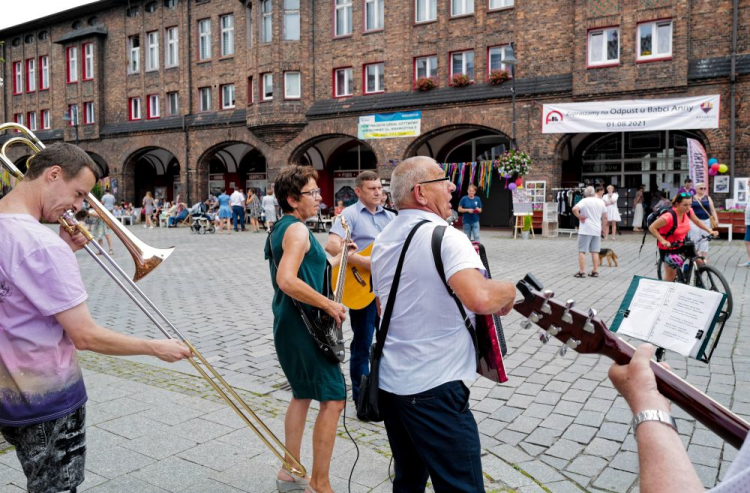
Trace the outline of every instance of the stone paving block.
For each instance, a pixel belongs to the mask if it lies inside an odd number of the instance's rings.
[[[564,477],[557,471],[546,464],[538,460],[531,461],[525,462],[518,464],[518,465],[522,470],[532,476],[537,482],[542,483],[552,482],[564,480]]]
[[[501,442],[511,445],[516,445],[528,436],[524,433],[517,432],[506,429],[496,435],[495,438]]]
[[[548,384],[553,378],[553,375],[545,374],[541,373],[538,371],[526,378],[526,383],[532,383],[544,385]],[[542,353],[537,353],[538,358]]]
[[[581,403],[585,403],[589,397],[591,393],[587,391],[575,389],[571,389],[566,392],[562,395],[562,400],[567,401],[571,401]]]
[[[119,446],[112,446],[105,450],[91,451],[91,453],[87,453],[86,462],[86,468],[98,475],[110,479],[116,478],[148,466],[154,463],[154,459]]]
[[[488,396],[495,399],[506,400],[512,396],[516,389],[510,387],[506,387],[502,385],[498,385],[493,387]]]
[[[573,421],[572,417],[559,414],[552,414],[542,421],[539,426],[546,428],[550,428],[559,430],[563,430],[567,428]]]
[[[584,448],[581,444],[565,439],[560,439],[553,444],[547,451],[546,454],[555,457],[567,460],[567,461],[571,460],[579,454]]]
[[[536,484],[535,484],[527,486],[523,486],[515,490],[519,493],[545,493],[545,490],[540,486]]]
[[[522,415],[518,417],[506,427],[510,430],[528,434],[537,428],[542,421],[541,419],[529,417]]]
[[[607,421],[624,424],[630,424],[632,421],[632,412],[628,409],[619,408],[613,406],[606,414],[605,419]]]
[[[532,432],[525,440],[526,441],[533,444],[548,447],[552,445],[563,432],[560,430],[555,430],[547,428],[538,428]]]
[[[127,397],[122,397],[124,398],[115,399],[100,403],[94,405],[98,411],[101,411],[113,416],[121,417],[142,412],[154,406],[152,404],[140,401],[139,400]]]
[[[501,444],[489,449],[490,452],[502,460],[507,463],[514,464],[531,460],[532,457],[520,449],[516,447],[506,444]]]
[[[476,411],[483,412],[489,414],[493,413],[498,409],[503,406],[504,402],[501,400],[489,398],[485,398],[479,402],[479,403],[472,407],[472,411]]]
[[[584,490],[581,489],[572,482],[566,480],[552,483],[545,484],[544,486],[548,489],[550,493],[582,493]]]
[[[608,440],[596,437],[589,444],[585,449],[585,453],[588,455],[593,455],[609,459],[615,456],[621,445],[619,442]]]
[[[596,435],[601,438],[613,440],[618,441],[623,441],[632,427],[628,425],[616,423],[603,423]]]
[[[164,459],[170,456],[191,448],[195,446],[196,442],[186,439],[177,437],[169,433],[156,433],[145,435],[133,440],[124,441],[120,446],[158,460]]]
[[[139,470],[133,476],[150,484],[171,492],[178,492],[184,490],[198,481],[208,477],[212,470],[198,464],[192,463],[177,457],[171,457]]]
[[[592,478],[598,475],[603,468],[607,465],[607,461],[599,457],[583,455],[578,457],[568,466],[566,470],[573,473]]]
[[[584,488],[591,482],[592,478],[565,470],[561,472],[571,480],[580,485],[584,487]],[[589,491],[587,488],[585,491]]]
[[[25,475],[19,470],[8,466],[2,465],[0,468],[0,485],[5,485],[12,484],[20,487],[25,488],[27,483]]]
[[[592,484],[592,485],[609,491],[624,492],[628,490],[637,478],[637,474],[627,472],[610,468],[606,468],[596,479]]]
[[[507,423],[497,420],[489,418],[484,420],[480,423],[478,423],[478,428],[480,433],[489,436],[495,436],[507,426]]]
[[[536,445],[526,442],[521,442],[518,446],[531,456],[537,456],[546,450],[546,447]]]
[[[541,391],[536,396],[534,399],[534,402],[544,404],[551,405],[555,405],[559,402],[561,398],[561,394],[557,392]]]
[[[199,418],[197,418],[182,423],[179,425],[170,428],[170,432],[180,437],[200,443],[203,443],[216,438],[232,433],[235,429],[214,422]]]
[[[583,409],[588,410],[602,412],[607,413],[612,405],[612,400],[600,399],[591,397],[586,400]]]
[[[557,404],[554,409],[555,413],[576,417],[580,412],[583,407],[583,403],[581,403],[570,401],[563,400]]]
[[[77,491],[82,492],[87,491],[108,481],[107,479],[92,472],[86,469],[84,477],[84,482],[78,486]]]
[[[719,436],[712,432],[704,430],[696,430],[692,435],[691,441],[691,445],[693,444],[700,445],[708,447],[721,448],[725,443]]]
[[[544,454],[539,457],[542,462],[549,465],[555,469],[555,470],[560,471],[564,469],[567,465],[569,461],[567,460],[554,457]]]
[[[718,468],[704,466],[698,464],[694,464],[695,469],[701,481],[705,488],[712,488],[716,483],[718,475]]]
[[[595,389],[590,397],[598,398],[610,401],[615,399],[619,394],[615,389],[599,386],[596,390]]]
[[[516,391],[517,394],[532,396],[536,396],[543,388],[543,385],[530,383],[526,382],[523,386],[520,386]]]
[[[105,430],[128,439],[135,439],[147,434],[160,433],[167,433],[170,427],[139,415],[133,415],[119,418],[99,424],[98,427]]]
[[[616,455],[610,464],[610,467],[619,470],[637,474],[639,473],[639,462],[638,453],[623,451]]]
[[[501,481],[512,488],[517,488],[530,485],[535,484],[533,480],[518,471],[503,461],[494,456],[490,455],[482,459],[483,472],[495,481]]]
[[[545,385],[543,390],[552,392],[563,393],[567,392],[571,385],[570,383],[566,382],[552,381]]]
[[[231,428],[238,429],[246,426],[239,416],[231,409],[225,406],[226,407],[204,415],[200,418],[202,419],[214,422]]]
[[[132,476],[123,476],[123,477],[112,480],[87,490],[92,493],[120,493],[127,492],[150,493],[165,493],[166,490],[159,488]]]
[[[527,396],[516,393],[506,402],[506,407],[514,407],[522,409],[526,409],[534,400],[534,396]]]
[[[196,482],[186,489],[180,493],[239,493],[242,491],[220,482],[210,479],[203,479]]]
[[[250,458],[243,450],[228,443],[216,441],[213,441],[188,448],[175,455],[181,458],[193,463],[218,471],[223,471],[246,459]]]
[[[597,388],[599,384],[595,381],[582,379],[578,379],[570,385],[570,389],[580,390],[590,392]]]
[[[547,418],[552,412],[554,408],[554,406],[544,404],[532,403],[527,409],[523,411],[523,415],[536,418],[543,419]]]
[[[575,419],[574,423],[588,426],[599,427],[603,422],[605,417],[604,413],[599,412],[595,411],[582,410]]]
[[[596,434],[598,430],[597,428],[593,427],[584,426],[576,424],[572,424],[563,434],[563,438],[583,444],[588,444]]]
[[[694,444],[691,444],[687,450],[690,457],[693,463],[716,468],[719,467],[721,455],[721,449]]]

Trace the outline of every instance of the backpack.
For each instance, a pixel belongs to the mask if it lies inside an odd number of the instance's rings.
[[[671,227],[667,233],[663,235],[665,239],[672,236],[677,229],[678,223],[677,215],[671,204],[669,205],[665,205],[656,209],[649,214],[646,219],[646,226],[644,230],[641,246],[639,250],[639,256],[645,243],[646,236],[649,232],[649,227],[659,218],[668,212],[672,215],[673,223]]]

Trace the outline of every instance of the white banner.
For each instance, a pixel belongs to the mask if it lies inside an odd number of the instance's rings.
[[[687,138],[687,150],[689,165],[689,176],[694,184],[703,183],[708,187],[708,174],[707,155],[705,150],[698,140]]]
[[[420,135],[421,131],[421,111],[414,111],[406,113],[401,113],[379,114],[359,117],[358,134],[358,139],[380,139],[393,138],[416,137]]]
[[[658,130],[697,129],[719,128],[720,95],[709,95],[688,98],[629,100],[576,103],[548,104],[543,105],[542,120],[542,133],[571,133],[628,132]]]

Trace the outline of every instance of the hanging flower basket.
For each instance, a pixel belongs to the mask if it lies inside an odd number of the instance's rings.
[[[499,85],[510,79],[510,74],[504,70],[496,69],[491,72],[489,76],[489,82],[493,85]]]
[[[422,77],[417,80],[415,86],[417,90],[424,92],[434,89],[437,85],[435,81],[432,77]]]
[[[495,161],[495,167],[500,175],[507,179],[523,177],[530,172],[532,161],[531,157],[527,153],[517,150],[511,150],[503,154],[499,159]]]
[[[451,86],[459,88],[466,87],[472,83],[468,75],[464,74],[455,74],[451,79]]]

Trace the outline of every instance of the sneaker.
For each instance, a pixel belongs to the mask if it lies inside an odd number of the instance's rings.
[[[149,227],[147,225],[143,225],[144,230],[145,229]]]
[[[746,262],[744,262],[737,265],[741,267],[746,267],[750,268],[750,261]]]
[[[154,226],[150,226],[149,229],[154,229]]]

